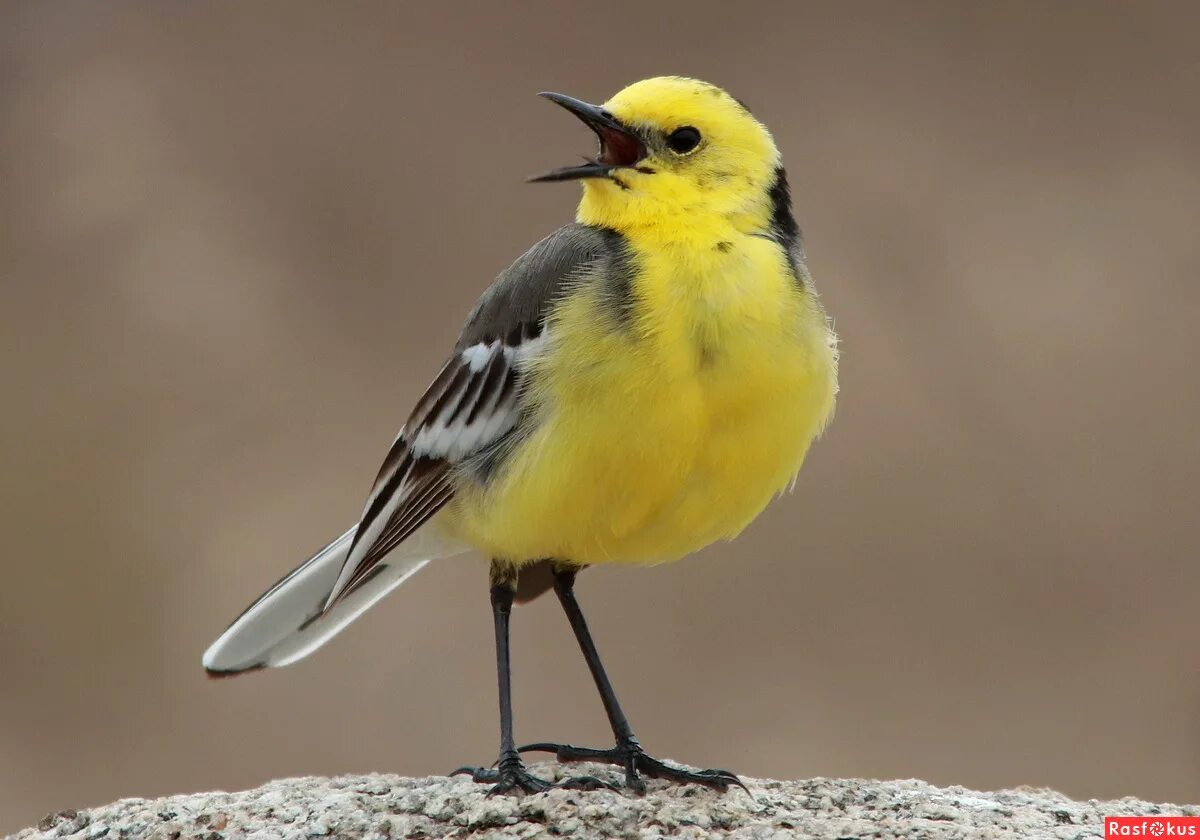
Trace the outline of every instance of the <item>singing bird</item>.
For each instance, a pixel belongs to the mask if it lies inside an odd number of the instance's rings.
[[[381,466],[359,522],[256,600],[205,653],[202,664],[214,677],[289,664],[307,655],[431,560],[474,550],[487,556],[497,658],[501,733],[499,759],[492,767],[461,768],[496,793],[537,792],[552,786],[527,771],[521,756],[528,751],[552,751],[560,761],[594,761],[623,767],[627,786],[642,791],[645,776],[725,790],[740,780],[725,770],[692,771],[652,758],[636,739],[600,661],[575,594],[576,575],[588,565],[668,563],[742,531],[775,496],[793,484],[807,451],[832,416],[837,388],[837,341],[806,267],[784,168],[771,134],[740,101],[714,85],[678,76],[637,81],[599,107],[558,93],[540,94],[583,120],[600,141],[597,156],[529,180],[583,182],[576,221],[551,233],[504,270],[476,303],[448,360],[411,413]],[[552,588],[561,603],[599,691],[616,741],[610,750],[538,742],[518,749],[513,735],[509,667],[509,624],[512,605]],[[562,784],[585,789],[609,783],[583,775]]]

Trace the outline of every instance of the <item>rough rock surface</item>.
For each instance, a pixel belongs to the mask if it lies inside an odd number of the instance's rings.
[[[415,779],[384,775],[279,780],[247,792],[180,795],[151,800],[127,799],[103,807],[57,812],[9,840],[52,838],[191,840],[339,837],[378,840],[405,838],[574,837],[578,838],[705,837],[766,838],[799,836],[806,838],[1081,838],[1104,837],[1104,815],[1200,815],[1200,807],[1157,805],[1129,798],[1108,802],[1072,800],[1050,790],[1025,788],[989,793],[957,788],[940,788],[915,780],[889,782],[822,779],[788,782],[746,779],[751,796],[737,788],[723,795],[693,786],[670,786],[653,781],[644,797],[606,791],[587,792],[560,790],[519,798],[485,797],[486,788],[463,778],[436,777]],[[544,778],[562,778],[563,769],[549,763],[533,769]],[[610,774],[613,768],[588,768],[597,775]]]

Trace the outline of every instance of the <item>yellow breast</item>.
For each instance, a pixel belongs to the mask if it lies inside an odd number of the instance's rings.
[[[613,310],[604,283],[587,282],[555,308],[549,321],[547,349],[527,375],[534,426],[488,483],[463,488],[447,511],[449,522],[468,540],[492,556],[518,562],[551,557],[589,564],[607,562],[653,563],[677,559],[716,540],[735,536],[795,477],[810,443],[831,416],[836,390],[836,355],[827,321],[816,297],[792,276],[779,246],[764,238],[739,234],[715,243],[633,243],[636,271],[626,319],[597,316]]]

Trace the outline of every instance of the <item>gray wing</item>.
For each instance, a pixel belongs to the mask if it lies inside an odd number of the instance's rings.
[[[586,274],[605,277],[606,282],[618,282],[627,275],[628,255],[622,236],[610,230],[575,224],[560,228],[527,251],[484,292],[469,317],[452,355],[410,415],[379,470],[345,562],[326,603],[326,610],[365,578],[387,553],[412,534],[452,498],[454,467],[501,446],[516,427],[521,414],[521,380],[524,363],[546,341],[546,319],[551,307],[572,281]]]

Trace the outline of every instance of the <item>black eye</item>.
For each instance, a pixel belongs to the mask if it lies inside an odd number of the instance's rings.
[[[674,131],[667,138],[667,145],[674,152],[678,154],[685,154],[695,149],[700,142],[701,138],[700,132],[696,128],[689,126],[685,126]]]

